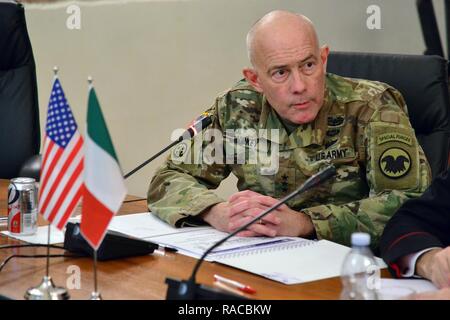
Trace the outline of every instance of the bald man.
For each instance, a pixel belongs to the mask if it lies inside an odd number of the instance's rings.
[[[175,227],[191,226],[206,223],[221,231],[232,232],[292,191],[327,164],[332,163],[338,168],[336,177],[303,195],[295,198],[240,234],[242,236],[288,236],[325,239],[348,245],[351,233],[361,231],[370,233],[375,249],[385,224],[396,210],[406,199],[420,195],[430,183],[430,169],[407,116],[405,103],[399,91],[383,83],[345,78],[325,72],[329,50],[327,46],[320,46],[313,24],[305,16],[283,11],[273,11],[261,18],[250,30],[247,37],[248,54],[252,67],[243,69],[244,78],[229,90],[218,96],[209,111],[213,116],[213,125],[206,130],[223,133],[223,149],[215,148],[215,157],[223,151],[223,161],[192,162],[194,142],[187,142],[175,148],[167,161],[156,173],[149,186],[148,205],[152,212]],[[225,200],[212,192],[232,172],[238,179],[238,192]],[[250,154],[256,149],[260,151],[256,162],[247,156],[244,161],[236,161],[241,156]],[[246,136],[250,132],[257,133],[257,139]],[[277,164],[267,165],[269,159],[277,159]]]

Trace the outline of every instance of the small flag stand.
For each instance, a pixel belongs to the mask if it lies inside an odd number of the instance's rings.
[[[47,243],[46,275],[43,278],[41,282],[38,286],[29,288],[25,293],[24,298],[28,300],[66,300],[70,298],[70,296],[66,288],[62,287],[58,287],[54,285],[53,281],[49,274],[50,256],[50,247],[51,225],[50,222],[48,226]],[[53,70],[54,72],[54,83],[51,96],[49,104],[49,109],[48,113],[50,113],[50,108],[56,101],[56,94],[55,89],[57,90],[61,101],[62,99],[62,88],[59,88],[58,77],[58,68],[55,66]],[[41,184],[42,182],[42,171],[41,173]],[[41,195],[39,199],[41,202]],[[51,222],[55,220],[50,219]],[[59,103],[64,103],[60,101]]]

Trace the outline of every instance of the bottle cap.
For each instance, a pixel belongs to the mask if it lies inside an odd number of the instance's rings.
[[[367,233],[357,232],[359,233],[353,233],[351,236],[351,242],[352,246],[369,246],[370,244],[370,235]]]

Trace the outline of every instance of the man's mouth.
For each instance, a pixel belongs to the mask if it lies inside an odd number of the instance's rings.
[[[296,109],[302,110],[303,109],[308,108],[309,104],[309,101],[303,101],[305,102],[295,103],[297,104],[292,104],[292,107]]]

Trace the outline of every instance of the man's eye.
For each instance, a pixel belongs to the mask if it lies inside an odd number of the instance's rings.
[[[272,77],[276,79],[280,79],[284,78],[287,74],[287,71],[282,69],[280,70],[276,70],[272,75]]]
[[[304,70],[307,72],[312,72],[315,68],[316,64],[313,62],[307,62],[304,66]]]

